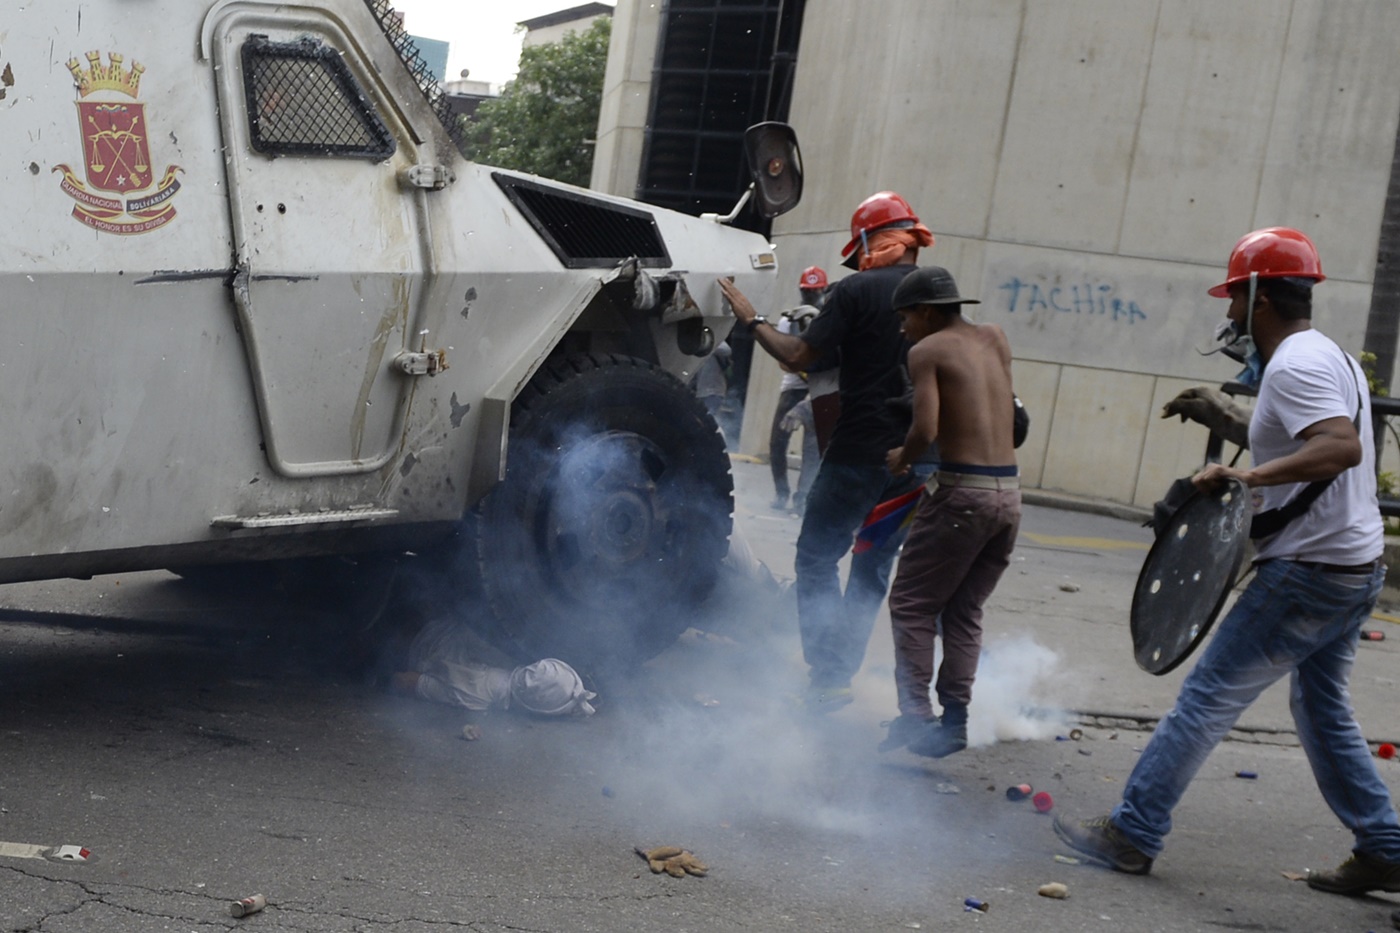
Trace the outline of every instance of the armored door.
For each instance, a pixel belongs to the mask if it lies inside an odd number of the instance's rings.
[[[257,394],[267,455],[273,467],[288,477],[359,473],[379,469],[396,455],[414,379],[394,366],[395,357],[409,348],[426,279],[421,194],[398,180],[414,162],[402,143],[408,137],[357,43],[324,14],[305,8],[242,3],[225,7],[207,27],[217,75],[236,251],[235,304]]]

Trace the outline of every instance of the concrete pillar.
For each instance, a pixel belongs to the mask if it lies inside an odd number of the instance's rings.
[[[652,0],[618,0],[615,9],[598,126],[590,187],[596,191],[634,198],[639,177],[651,96],[651,84],[663,4]]]

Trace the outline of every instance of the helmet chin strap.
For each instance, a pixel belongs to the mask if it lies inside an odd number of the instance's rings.
[[[1257,292],[1258,272],[1250,272],[1248,299],[1246,325],[1245,334],[1253,341],[1252,325],[1254,314],[1254,309]]]
[[[1253,332],[1252,327],[1255,301],[1257,296],[1258,272],[1250,272],[1246,319],[1243,334],[1231,337],[1233,322],[1228,319],[1221,321],[1215,332],[1216,342],[1225,341],[1222,345],[1206,351],[1197,346],[1196,352],[1204,357],[1226,351],[1238,341],[1245,338],[1253,342]],[[1227,352],[1231,358],[1240,359],[1236,354]]]

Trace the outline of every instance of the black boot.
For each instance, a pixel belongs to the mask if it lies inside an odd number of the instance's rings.
[[[942,716],[937,722],[931,723],[923,735],[908,744],[909,751],[926,757],[941,758],[965,749],[967,744],[966,728],[967,718],[967,706],[950,703],[944,704]]]
[[[907,746],[922,736],[928,728],[936,725],[937,719],[930,719],[909,714],[901,714],[895,719],[883,724],[889,730],[886,738],[878,745],[877,750],[882,753]]]

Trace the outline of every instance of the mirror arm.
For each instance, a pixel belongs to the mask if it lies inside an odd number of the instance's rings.
[[[722,216],[716,213],[704,213],[700,215],[702,220],[710,221],[723,224],[728,224],[733,222],[748,203],[752,196],[755,189],[755,184],[751,183],[736,204],[728,214]]]

